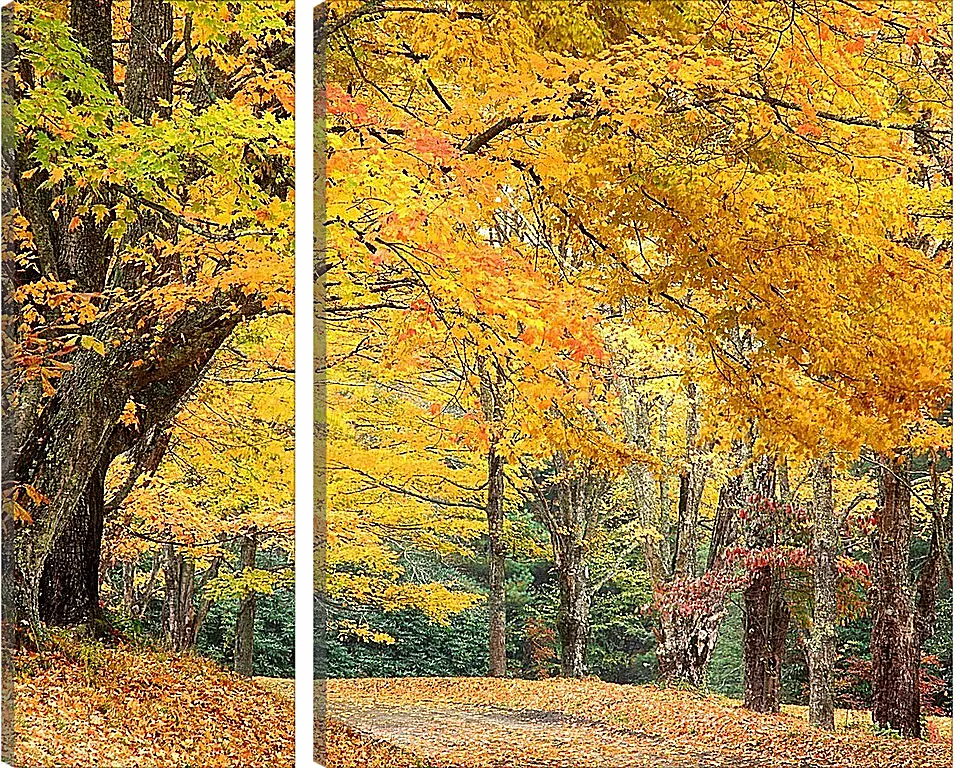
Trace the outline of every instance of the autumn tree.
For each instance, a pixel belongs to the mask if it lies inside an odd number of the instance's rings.
[[[195,389],[172,422],[162,459],[152,471],[131,478],[129,462],[121,457],[107,477],[109,495],[123,497],[117,508],[108,508],[101,566],[101,594],[108,608],[143,624],[150,604],[160,602],[160,631],[168,645],[178,651],[194,648],[208,614],[218,602],[239,602],[233,660],[248,675],[252,658],[253,618],[257,597],[289,586],[292,576],[293,532],[293,418],[292,319],[287,315],[258,319],[238,329],[217,353]],[[272,554],[270,566],[266,568],[260,555]],[[129,490],[118,487],[130,482]]]
[[[921,733],[920,692],[920,657],[925,643],[930,639],[935,613],[936,593],[945,571],[945,533],[935,492],[933,505],[920,498],[915,500],[924,505],[932,516],[931,537],[922,565],[916,575],[910,565],[910,550],[915,528],[912,509],[916,494],[910,453],[904,451],[892,459],[884,457],[877,461],[876,472],[878,497],[872,541],[871,575],[873,582],[871,593],[871,615],[873,622],[871,638],[873,700],[872,705],[874,721],[908,736],[919,737]]]
[[[654,607],[658,616],[657,641],[658,673],[665,679],[701,686],[716,643],[729,594],[738,585],[724,555],[727,548],[737,540],[738,513],[745,503],[742,446],[730,446],[726,453],[709,444],[700,427],[702,410],[709,407],[695,381],[706,375],[705,370],[681,350],[684,330],[655,308],[638,304],[627,318],[617,318],[606,342],[613,348],[614,376],[621,405],[623,434],[639,455],[626,471],[640,527],[640,546],[654,595]],[[716,500],[712,515],[704,508]],[[713,529],[706,538],[703,529],[709,525]]]
[[[561,14],[535,5],[466,5],[449,13],[430,5],[347,4],[329,11],[324,34],[345,77],[328,85],[331,208],[329,274],[346,275],[350,297],[369,307],[387,303],[397,286],[381,281],[391,271],[424,294],[424,315],[466,337],[471,331],[450,320],[452,306],[488,323],[473,339],[484,354],[501,351],[528,361],[515,387],[538,380],[530,371],[566,372],[575,353],[593,375],[549,382],[551,394],[603,400],[596,383],[613,372],[594,345],[598,317],[625,318],[654,337],[664,323],[675,328],[669,345],[692,362],[677,369],[696,393],[686,418],[696,439],[675,440],[692,457],[713,437],[725,446],[757,440],[738,475],[747,478],[736,493],[755,509],[745,532],[752,550],[768,558],[754,570],[750,596],[752,699],[775,710],[786,617],[774,553],[786,504],[774,476],[785,457],[877,453],[888,461],[910,444],[934,452],[947,443],[944,431],[928,427],[949,403],[950,140],[948,18],[927,3],[877,9],[850,2],[812,3],[798,1],[745,4],[652,2],[605,9],[582,3]],[[477,277],[532,266],[538,288],[564,285],[565,304],[540,303],[540,320],[508,290],[492,301],[490,288],[506,284]],[[697,520],[695,462],[684,459],[675,482],[686,489],[678,559],[685,570],[692,561],[688,527]],[[527,446],[542,436],[543,413],[556,412],[553,397],[527,393],[515,406]],[[491,252],[484,241],[497,213],[507,208],[528,221],[510,247]],[[587,350],[543,344],[565,325],[573,337],[592,340]],[[896,547],[876,550],[881,569],[901,571]],[[875,593],[878,611],[902,600],[889,583]],[[829,624],[829,574],[818,580],[824,627]],[[915,654],[895,655],[904,680],[913,680]]]
[[[217,351],[241,323],[257,315],[287,311],[293,271],[282,266],[292,244],[292,43],[289,4],[197,4],[147,0],[121,2],[79,0],[63,5],[20,5],[12,34],[17,58],[5,71],[6,94],[15,100],[15,137],[4,149],[4,176],[10,226],[5,227],[4,294],[5,339],[4,440],[5,512],[19,520],[15,578],[18,610],[32,625],[73,623],[97,618],[99,560],[105,505],[104,479],[113,461],[123,454],[135,475],[153,465],[172,421]]]
[[[430,152],[439,160],[452,154],[448,138],[422,128],[371,128],[365,123],[371,114],[385,126],[408,123],[412,114],[451,113],[452,105],[432,92],[399,110],[390,95],[406,86],[384,77],[383,86],[371,86],[370,74],[379,67],[379,58],[353,46],[353,36],[370,20],[364,15],[328,19],[325,34],[328,68],[327,108],[328,170],[330,182],[326,202],[328,220],[325,313],[331,340],[338,335],[341,323],[358,332],[376,317],[379,328],[367,337],[364,354],[376,354],[382,343],[368,341],[388,335],[395,345],[417,344],[422,372],[435,376],[438,365],[446,365],[452,384],[458,381],[465,391],[452,410],[462,409],[477,436],[470,444],[485,456],[491,674],[502,675],[506,667],[504,589],[505,540],[504,485],[506,466],[522,454],[529,427],[524,421],[533,403],[549,402],[553,390],[569,398],[575,388],[559,379],[556,351],[582,361],[591,335],[580,336],[574,329],[587,326],[586,317],[572,318],[568,309],[572,293],[554,271],[545,276],[519,255],[544,237],[523,215],[536,219],[525,204],[520,212],[511,204],[495,204],[493,187],[480,170],[489,164],[477,155],[481,145],[467,148],[455,177],[450,170],[416,162],[417,153]],[[352,181],[358,165],[371,168],[370,183],[358,189]],[[429,229],[422,227],[427,210],[433,211]],[[469,234],[462,231],[464,220],[476,222]]]

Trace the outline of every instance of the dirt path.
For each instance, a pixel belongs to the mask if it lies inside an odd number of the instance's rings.
[[[435,765],[467,768],[681,768],[722,766],[727,764],[703,752],[678,752],[676,746],[642,732],[550,711],[506,709],[465,705],[401,705],[334,699],[328,699],[328,717],[342,722],[354,730],[397,746]]]
[[[642,686],[619,686],[593,681],[491,681],[483,678],[449,679],[393,679],[341,680],[318,684],[315,691],[321,705],[316,712],[317,728],[333,721],[334,751],[328,754],[331,768],[407,767],[452,768],[903,768],[947,768],[950,764],[951,719],[937,718],[937,739],[926,741],[883,738],[842,718],[839,733],[827,734],[808,727],[799,707],[778,716],[756,715],[721,697]],[[293,699],[293,681],[261,678],[256,681],[265,688]]]

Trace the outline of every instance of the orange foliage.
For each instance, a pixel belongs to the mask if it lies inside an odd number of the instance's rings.
[[[16,707],[16,764],[21,768],[86,768],[90,766],[202,766],[206,768],[244,768],[254,766],[294,766],[293,701],[279,693],[269,692],[255,682],[227,672],[211,662],[195,656],[141,651],[126,645],[110,648],[68,640],[56,642],[55,650],[41,654],[22,652],[17,654]]]
[[[927,742],[878,736],[860,724],[832,735],[811,727],[799,714],[760,715],[747,711],[728,698],[693,691],[605,683],[595,679],[535,681],[524,680],[410,678],[327,681],[327,714],[330,724],[327,768],[356,765],[343,748],[348,743],[366,751],[367,766],[422,765],[449,768],[515,766],[614,766],[618,768],[656,766],[750,766],[754,768],[855,768],[894,766],[913,768],[951,765],[950,745],[939,738]],[[421,762],[392,762],[405,750],[392,751],[378,739],[386,739],[416,753]],[[622,755],[618,762],[609,762],[611,755]]]

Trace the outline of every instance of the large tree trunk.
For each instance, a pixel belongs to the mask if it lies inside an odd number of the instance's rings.
[[[506,609],[505,576],[506,547],[503,539],[504,525],[503,497],[504,491],[504,458],[498,455],[495,443],[491,443],[488,453],[488,482],[486,510],[488,525],[489,547],[488,557],[489,611],[489,661],[488,672],[491,677],[506,677]]]
[[[239,323],[263,310],[263,296],[232,284],[196,303],[188,299],[193,284],[182,286],[186,300],[178,310],[158,301],[148,290],[180,283],[179,264],[147,266],[132,248],[151,249],[158,239],[176,242],[175,216],[156,204],[128,201],[138,217],[130,223],[116,253],[105,229],[112,224],[112,213],[98,223],[92,213],[78,213],[80,204],[101,203],[109,209],[128,189],[105,184],[97,189],[84,188],[66,202],[53,200],[59,193],[31,156],[44,129],[40,126],[33,135],[26,135],[4,156],[5,202],[21,211],[29,225],[42,275],[9,259],[4,266],[5,289],[43,278],[74,281],[78,296],[100,296],[106,288],[125,287],[125,300],[101,305],[97,317],[79,332],[95,340],[92,348],[80,347],[65,360],[71,366],[55,383],[55,394],[44,393],[39,381],[13,366],[15,385],[7,375],[4,390],[5,454],[3,459],[4,489],[31,494],[24,511],[33,521],[19,526],[13,574],[17,612],[39,632],[41,614],[55,622],[83,620],[81,606],[97,607],[96,590],[88,587],[87,575],[97,558],[103,489],[98,477],[116,456],[151,438],[155,427],[169,423],[216,350]],[[130,43],[122,99],[135,123],[168,113],[173,81],[172,8],[165,0],[132,0],[130,18]],[[114,88],[112,11],[110,0],[71,0],[68,15],[73,37],[89,51],[89,61],[99,70],[107,86]],[[138,403],[139,430],[117,424],[123,408],[130,399]],[[4,314],[16,317],[21,310],[7,289],[4,294]],[[29,76],[10,87],[25,93],[31,88]],[[83,585],[86,593],[66,595],[66,584]],[[81,558],[76,557],[80,541],[88,543]]]
[[[100,613],[99,597],[100,559],[104,519],[104,485],[107,461],[103,461],[91,477],[84,495],[71,516],[70,523],[57,538],[43,567],[39,600],[40,617],[46,624],[60,626],[77,624],[96,619]]]
[[[136,120],[148,120],[155,111],[163,117],[169,116],[173,92],[173,8],[167,0],[130,0],[130,26],[137,33],[130,36],[130,61],[126,71],[124,95],[124,104]]]
[[[909,461],[901,457],[880,460],[879,493],[876,525],[873,536],[871,573],[873,586],[871,591],[872,615],[871,649],[872,659],[873,720],[878,726],[895,730],[905,737],[919,737],[921,730],[920,721],[919,670],[920,641],[914,591],[908,562],[912,528],[910,505]]]
[[[778,713],[780,704],[780,674],[786,646],[786,638],[789,625],[789,612],[782,593],[782,588],[772,566],[766,565],[754,571],[744,592],[745,618],[744,651],[744,707],[758,712]]]
[[[744,591],[744,706],[757,712],[778,713],[780,704],[780,674],[786,646],[786,639],[789,626],[789,610],[783,595],[780,579],[773,565],[768,563],[753,570],[749,575],[748,584]],[[755,494],[762,500],[773,500],[775,496],[775,466],[771,457],[763,455],[755,468],[756,475],[754,482]],[[752,530],[748,534],[748,546],[761,550],[771,550],[777,543],[775,519],[753,520]]]
[[[38,399],[26,390],[21,395],[22,408],[6,410],[5,417],[16,422],[4,469],[4,485],[27,481],[48,499],[52,508],[34,516],[34,524],[22,531],[15,555],[16,602],[21,615],[36,629],[42,616],[57,624],[74,623],[92,617],[98,604],[96,584],[90,589],[88,574],[92,557],[84,550],[88,543],[98,541],[102,530],[102,461],[98,454],[106,442],[104,424],[74,423],[71,404],[50,402],[42,414]],[[9,165],[17,184],[18,206],[30,221],[41,252],[40,263],[47,278],[75,281],[78,291],[100,291],[113,244],[104,235],[107,223],[96,223],[91,215],[80,216],[80,226],[66,227],[79,203],[90,202],[82,196],[58,208],[58,221],[49,214],[52,206],[51,191],[41,188],[41,179],[24,179],[19,172],[19,156]],[[110,1],[73,0],[68,15],[72,37],[87,50],[90,63],[99,70],[108,85],[113,85],[112,6]],[[114,388],[104,387],[101,413],[110,419],[116,399]],[[53,431],[57,439],[35,442],[32,438],[37,426]],[[85,372],[96,392],[103,366]],[[45,571],[48,553],[59,545],[65,549]],[[49,483],[47,477],[65,472],[73,476]],[[73,554],[84,551],[82,559],[73,563]],[[91,457],[78,455],[77,451],[93,452]]]
[[[42,617],[53,623],[72,623],[95,617],[100,598],[89,574],[98,560],[103,520],[103,474],[112,459],[138,441],[136,436],[123,435],[117,419],[125,403],[134,396],[145,405],[141,434],[147,434],[151,425],[169,419],[211,355],[240,319],[212,306],[189,311],[169,322],[170,339],[144,337],[137,317],[122,313],[96,322],[87,334],[104,342],[105,354],[88,349],[77,351],[70,370],[59,380],[56,395],[41,409],[30,403],[38,398],[21,397],[22,406],[7,414],[16,424],[12,453],[5,464],[5,483],[28,483],[49,500],[32,510],[34,523],[22,530],[16,556],[17,603],[22,615],[36,627]],[[97,223],[90,214],[75,217],[80,221],[67,227],[72,213],[63,210],[57,220],[47,215],[49,192],[39,187],[42,178],[25,180],[15,164],[13,170],[20,207],[29,220],[37,242],[42,243],[44,269],[53,279],[74,279],[79,290],[95,293],[104,288],[108,263],[112,260],[112,241],[104,234],[110,220]],[[173,14],[168,2],[136,1],[131,10],[131,49],[124,86],[124,101],[135,118],[142,119],[154,113],[172,92],[172,63],[169,50]],[[73,0],[69,12],[73,36],[90,52],[90,59],[110,85],[113,81],[111,6],[109,0]],[[130,228],[140,236],[159,223],[147,215]],[[140,274],[140,267],[132,263],[120,269]],[[156,362],[142,364],[148,349]],[[125,245],[136,245],[129,233]]]
[[[102,538],[104,515],[104,478],[111,459],[104,456],[60,534],[52,539],[49,559],[42,566],[39,601],[40,620],[53,625],[78,624],[99,616],[99,579],[92,579],[91,568],[99,568],[99,552]],[[108,264],[113,254],[113,242],[105,234],[110,221],[97,222],[91,213],[79,216],[80,226],[62,233],[63,254],[55,271],[61,278],[74,280],[79,290],[96,292],[102,288]],[[108,85],[113,85],[112,0],[95,3],[74,0],[69,7],[69,22],[74,38],[87,50],[91,64],[100,71]],[[89,204],[93,201],[87,196],[81,201]]]
[[[234,671],[250,678],[253,674],[253,657],[256,602],[256,592],[248,591],[241,599],[235,629],[234,656]],[[257,536],[255,527],[241,539],[240,565],[244,572],[256,568]]]
[[[681,682],[697,687],[705,684],[706,670],[716,645],[725,611],[722,601],[711,602],[711,608],[704,611],[687,612],[679,608],[661,610],[657,649],[658,671],[661,678],[669,682]]]
[[[833,693],[834,669],[836,653],[837,585],[837,566],[839,527],[833,504],[833,457],[828,456],[813,465],[813,483],[813,612],[811,633],[808,644],[809,676],[810,691],[808,717],[810,723],[830,731],[835,729]]]
[[[560,601],[557,624],[561,653],[561,673],[562,677],[581,678],[587,674],[586,651],[589,629],[589,619],[590,601],[587,569],[582,546],[575,544],[561,550],[558,560],[560,587]]]
[[[726,610],[725,606],[728,592],[721,577],[727,567],[722,558],[723,551],[732,542],[734,533],[733,522],[734,514],[742,503],[742,478],[738,475],[727,480],[721,488],[711,538],[704,577],[698,580],[684,579],[664,587],[655,603],[659,616],[660,628],[656,630],[658,670],[660,677],[671,682],[682,682],[698,687],[704,684],[708,665],[715,649]],[[689,605],[691,592],[695,592],[695,608]]]

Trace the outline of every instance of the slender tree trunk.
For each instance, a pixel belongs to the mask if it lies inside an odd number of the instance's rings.
[[[142,619],[145,612],[153,595],[159,573],[161,569],[162,563],[161,553],[159,551],[154,553],[153,560],[150,572],[144,585],[140,590],[134,590],[133,599],[130,608],[130,617],[136,619]]]
[[[627,471],[639,520],[644,532],[643,537],[644,564],[652,586],[656,589],[664,580],[667,559],[664,555],[663,544],[665,537],[657,534],[662,528],[657,481],[647,464],[637,462],[628,466]],[[627,390],[621,395],[624,428],[629,441],[646,452],[652,450],[651,432],[652,428],[651,418],[652,406],[642,397]]]
[[[253,657],[256,602],[256,593],[250,590],[241,599],[235,630],[234,657],[234,671],[250,678],[253,674]],[[256,566],[257,538],[256,529],[252,530],[242,538],[240,555],[241,565],[244,571],[253,570]]]
[[[722,560],[725,549],[734,542],[736,535],[735,514],[744,505],[744,479],[742,475],[737,474],[727,479],[720,489],[716,513],[714,519],[705,568],[710,571],[722,566]]]
[[[184,554],[175,544],[163,544],[164,562],[164,600],[162,610],[162,622],[165,640],[173,651],[178,652],[189,650],[195,646],[200,627],[210,608],[212,600],[204,598],[197,600],[195,595],[202,594],[206,584],[217,575],[222,560],[221,556],[216,556],[201,577],[197,578],[196,563],[191,554]]]
[[[122,561],[123,606],[127,616],[133,617],[136,592],[135,587],[136,563],[133,561]]]
[[[810,723],[830,731],[835,729],[834,717],[833,684],[836,649],[837,587],[837,564],[839,529],[833,502],[833,458],[829,455],[815,463],[813,470],[813,621],[808,646],[810,697],[808,714]]]
[[[871,573],[873,585],[871,590],[873,623],[871,637],[873,699],[872,706],[873,720],[878,726],[895,730],[905,737],[920,737],[919,665],[920,645],[915,598],[908,562],[912,528],[912,521],[910,508],[909,461],[901,457],[881,460],[877,522],[873,537]]]
[[[486,508],[489,540],[488,565],[489,603],[489,659],[488,672],[491,677],[506,677],[506,609],[505,576],[506,547],[503,540],[504,522],[503,500],[504,488],[504,459],[497,454],[496,444],[492,442],[488,452],[488,487]]]
[[[700,508],[705,480],[705,468],[701,449],[698,443],[700,429],[699,425],[698,394],[696,385],[692,382],[687,385],[688,411],[686,425],[686,449],[685,464],[680,473],[679,482],[677,533],[677,542],[674,554],[674,565],[673,574],[674,578],[693,577],[698,573],[697,553],[699,542],[698,528]]]

